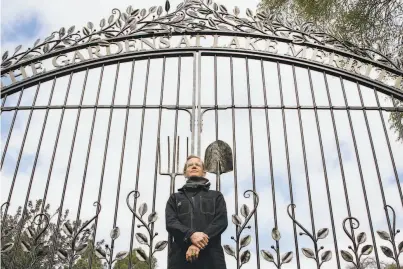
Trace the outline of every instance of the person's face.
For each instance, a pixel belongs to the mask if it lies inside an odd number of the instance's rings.
[[[188,160],[186,164],[186,177],[190,177],[194,176],[197,177],[201,177],[205,175],[205,173],[203,170],[202,163],[200,159],[196,158],[192,158]]]

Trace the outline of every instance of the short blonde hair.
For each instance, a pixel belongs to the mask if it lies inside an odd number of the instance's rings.
[[[193,158],[195,158],[199,159],[202,165],[203,172],[204,170],[204,163],[202,159],[198,156],[194,155],[189,155],[186,160],[185,165],[184,163],[183,174],[186,175],[187,163],[187,161]]]

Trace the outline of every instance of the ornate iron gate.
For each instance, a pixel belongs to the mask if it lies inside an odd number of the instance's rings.
[[[402,265],[403,242],[398,229],[403,220],[402,174],[403,170],[403,147],[392,128],[403,111],[402,65],[400,60],[394,61],[371,49],[360,48],[312,28],[310,23],[289,22],[280,14],[246,11],[247,18],[240,17],[238,7],[230,13],[225,6],[208,1],[183,1],[172,13],[168,0],[165,6],[139,10],[128,7],[125,12],[114,9],[111,16],[100,21],[99,28],[90,22],[81,30],[62,28],[23,52],[19,46],[13,53],[4,53],[2,60],[2,146],[1,157],[2,179],[2,265],[6,268],[93,268],[113,268],[118,263],[126,263],[126,268],[135,268],[145,262],[150,267],[166,268],[168,236],[165,230],[163,213],[168,196],[184,182],[180,167],[190,153],[206,158],[205,149],[215,141],[232,149],[233,169],[210,170],[210,180],[224,194],[232,224],[222,236],[229,268],[368,268],[364,263],[383,269],[385,264]]]

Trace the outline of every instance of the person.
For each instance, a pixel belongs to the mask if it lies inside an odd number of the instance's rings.
[[[223,195],[219,191],[209,190],[210,184],[209,180],[205,178],[206,174],[202,160],[197,156],[190,155],[187,159],[184,169],[184,174],[187,179],[186,184],[175,193],[170,196],[167,202],[165,214],[166,218],[166,230],[173,236],[173,241],[170,245],[168,256],[168,269],[226,269],[226,266],[223,249],[221,245],[221,234],[224,232],[228,225],[226,205]]]

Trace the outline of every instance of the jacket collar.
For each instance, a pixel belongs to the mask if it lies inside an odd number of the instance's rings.
[[[211,184],[208,179],[207,179],[203,177],[189,177],[185,184],[181,187],[183,188],[178,189],[178,191],[191,190],[197,190],[199,189],[207,191],[209,190]]]

